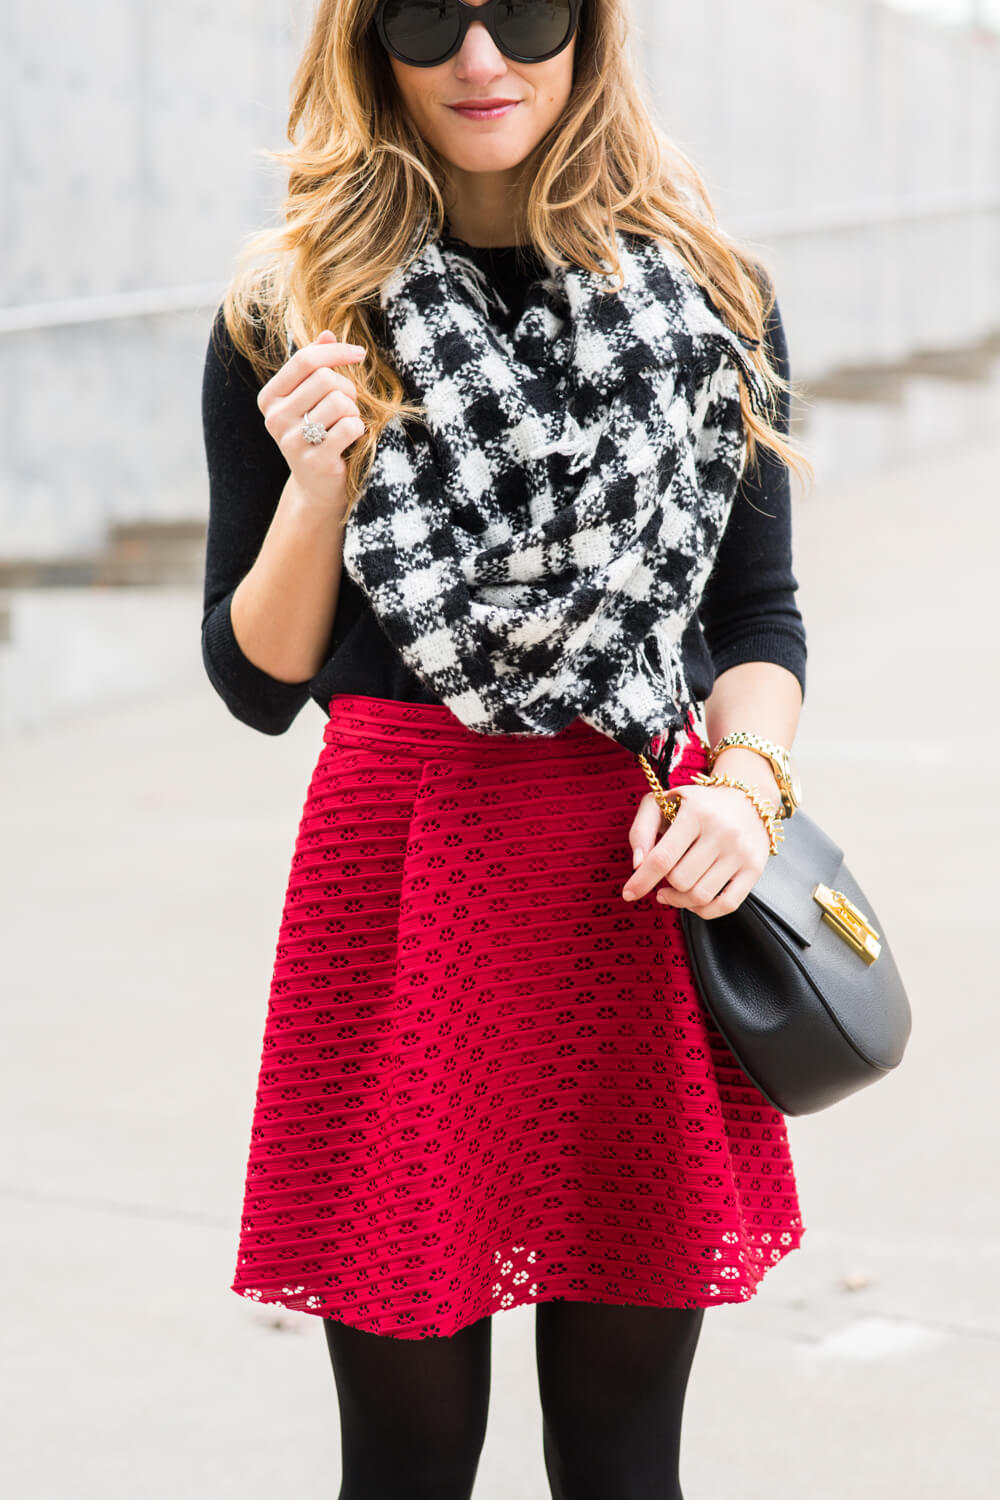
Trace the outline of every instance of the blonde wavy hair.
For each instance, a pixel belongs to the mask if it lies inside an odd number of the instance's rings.
[[[266,153],[288,167],[283,224],[252,236],[244,250],[222,306],[229,336],[264,381],[286,360],[289,335],[300,348],[325,329],[370,351],[364,362],[348,367],[365,430],[345,452],[348,514],[363,488],[381,430],[395,416],[420,420],[424,409],[407,401],[402,382],[377,342],[367,308],[378,308],[378,290],[385,278],[446,229],[447,211],[440,184],[448,182],[449,163],[423,139],[406,114],[373,22],[380,0],[321,0],[293,82],[288,128],[291,150]],[[774,415],[777,392],[798,389],[773,369],[763,335],[775,295],[762,261],[720,229],[704,182],[689,158],[660,131],[630,58],[628,0],[584,0],[578,25],[571,96],[562,116],[521,165],[525,187],[512,229],[515,243],[531,245],[557,262],[624,279],[615,245],[623,230],[660,239],[674,247],[731,329],[760,344],[749,353],[770,390]],[[741,404],[747,435],[747,469],[756,462],[759,448],[770,450],[801,477],[815,478],[812,465],[776,427],[756,416],[741,378]]]

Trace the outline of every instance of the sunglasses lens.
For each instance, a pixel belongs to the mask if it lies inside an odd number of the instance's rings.
[[[496,7],[495,18],[496,31],[504,49],[524,58],[541,58],[556,51],[568,38],[571,21],[570,0],[507,0]]]
[[[388,0],[383,9],[382,20],[386,36],[394,49],[403,57],[415,64],[433,63],[447,54],[457,39],[459,28],[458,6],[451,0]]]

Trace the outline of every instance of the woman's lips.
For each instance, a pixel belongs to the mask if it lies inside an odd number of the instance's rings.
[[[519,101],[491,107],[457,106],[449,106],[456,113],[471,120],[488,120],[497,119],[508,113],[516,107]]]

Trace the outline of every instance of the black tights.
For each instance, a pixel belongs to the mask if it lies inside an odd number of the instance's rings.
[[[562,1301],[536,1303],[535,1345],[543,1424],[543,1453],[553,1500],[682,1500],[678,1471],[681,1421],[686,1386],[705,1311]],[[343,1479],[338,1500],[470,1500],[485,1435],[491,1374],[491,1317],[486,1317],[449,1337],[402,1339],[359,1331],[330,1319],[323,1319],[340,1406]]]

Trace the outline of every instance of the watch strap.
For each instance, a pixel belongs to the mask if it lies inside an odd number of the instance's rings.
[[[722,750],[731,746],[750,749],[764,756],[769,762],[779,787],[782,804],[782,812],[785,817],[791,817],[796,807],[792,794],[788,761],[789,753],[786,748],[750,731],[733,731],[720,739],[708,752],[709,766],[713,766],[716,758]]]

